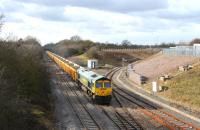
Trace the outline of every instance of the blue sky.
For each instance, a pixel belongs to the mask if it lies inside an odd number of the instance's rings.
[[[57,42],[63,39],[68,39],[74,35],[78,35],[85,39],[101,42],[115,42],[120,43],[122,40],[127,39],[133,43],[142,44],[148,44],[164,42],[169,42],[188,41],[196,37],[200,37],[200,10],[199,6],[200,2],[197,0],[105,0],[107,1],[99,0],[0,0],[0,13],[5,14],[5,24],[0,35],[2,37],[6,37],[11,34],[16,36],[19,38],[23,38],[29,35],[33,36],[39,39],[43,45],[49,42]]]

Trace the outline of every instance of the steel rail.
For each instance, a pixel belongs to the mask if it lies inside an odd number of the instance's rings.
[[[79,116],[72,102],[69,97],[70,96],[63,93],[64,91],[65,91],[61,85],[61,84],[56,81],[56,84],[63,92],[61,93],[62,95],[66,100],[63,100],[66,102],[70,104],[76,116],[79,120],[84,130],[85,128],[86,130],[86,127],[81,119],[80,117],[79,119]],[[57,80],[59,80],[58,77],[59,78],[57,73],[54,75],[57,75],[56,79],[57,77]]]
[[[75,105],[80,104],[79,106],[76,106],[76,110],[79,109],[78,112],[79,110],[79,116],[83,123],[87,129],[97,129],[101,130],[102,129],[101,127],[95,119],[91,114],[85,105],[85,104],[82,103],[80,99],[80,97],[74,89],[76,87],[73,87],[70,85],[68,80],[62,76],[62,78],[61,76],[63,82],[64,82],[66,88],[70,88],[67,90],[69,90],[73,93],[76,98],[77,96],[77,100],[75,104],[75,102],[73,102]],[[67,91],[66,93],[68,93]]]

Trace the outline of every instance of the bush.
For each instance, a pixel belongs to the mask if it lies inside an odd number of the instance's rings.
[[[97,58],[98,60],[98,49],[95,47],[91,47],[86,53],[86,55],[90,58]]]
[[[6,42],[0,41],[0,101],[0,129],[3,130],[25,130],[46,129],[45,125],[41,122],[39,116],[33,113],[33,110],[36,109],[45,113],[43,117],[49,115],[47,114],[50,110],[49,103],[50,102],[49,97],[50,92],[48,75],[42,59],[42,49],[38,42],[27,44],[31,41],[15,42]]]
[[[48,44],[44,46],[44,49],[49,50],[59,55],[64,57],[68,57],[76,55],[80,55],[84,53],[90,48],[95,45],[95,43],[91,41],[87,40],[83,40],[79,39],[80,40],[75,39],[77,38],[76,36],[71,39],[73,40],[68,40],[66,39],[59,42],[55,44]]]
[[[68,57],[79,54],[79,50],[71,48],[70,48],[66,49],[66,51],[64,53],[64,57]]]
[[[197,38],[193,39],[190,43],[191,47],[192,46],[195,44],[200,44],[200,38]]]

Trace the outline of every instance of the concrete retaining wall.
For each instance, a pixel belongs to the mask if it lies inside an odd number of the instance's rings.
[[[129,79],[137,84],[141,85],[145,83],[147,79],[147,78],[139,74],[132,70],[129,70],[128,73],[128,77]]]

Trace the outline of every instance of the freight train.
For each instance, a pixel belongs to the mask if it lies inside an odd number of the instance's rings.
[[[49,51],[46,51],[47,55],[61,68],[69,75],[71,76],[71,77],[78,85],[80,87],[87,92],[87,93],[92,99],[94,101],[97,103],[109,104],[111,100],[112,96],[112,89],[111,84],[112,86],[111,80],[105,77],[87,69],[75,63],[64,58]]]

